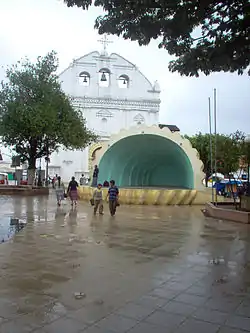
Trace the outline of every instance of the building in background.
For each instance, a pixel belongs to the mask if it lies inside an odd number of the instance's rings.
[[[157,81],[153,84],[144,76],[136,66],[118,54],[114,53],[108,55],[106,50],[107,42],[105,38],[103,41],[104,48],[101,53],[94,51],[74,61],[59,76],[63,91],[72,98],[74,106],[82,111],[83,115],[86,120],[87,126],[99,136],[99,143],[108,140],[112,134],[120,132],[121,129],[128,129],[134,126],[145,125],[149,126],[158,124],[159,120],[160,102],[160,88]],[[97,145],[93,151],[89,151],[89,147],[82,151],[69,151],[61,150],[57,153],[53,153],[50,158],[49,169],[49,176],[59,175],[66,181],[74,175],[78,181],[83,173],[87,178],[91,177],[92,163],[98,148]]]

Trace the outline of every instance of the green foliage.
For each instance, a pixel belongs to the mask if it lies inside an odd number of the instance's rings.
[[[117,35],[133,41],[138,41],[139,45],[147,45],[153,39],[160,39],[159,47],[164,48],[177,59],[171,62],[169,66],[170,70],[188,76],[198,76],[200,71],[207,75],[218,71],[243,73],[250,63],[250,7],[249,0],[176,0],[126,0],[122,1],[112,0],[63,0],[69,7],[77,6],[87,10],[91,4],[104,8],[105,14],[96,19],[95,26],[101,34],[105,33]]]
[[[36,159],[44,157],[55,151],[61,146],[67,149],[82,149],[96,139],[95,135],[86,128],[85,122],[80,111],[74,109],[70,100],[64,93],[61,88],[56,72],[58,65],[58,61],[55,52],[52,52],[43,57],[38,57],[37,62],[33,64],[27,59],[7,68],[6,73],[7,82],[1,82],[0,99],[0,130],[1,140],[4,145],[14,147],[13,149],[21,158],[21,162],[28,161],[29,169],[35,169]]]
[[[245,134],[239,131],[237,131],[230,135],[219,134],[211,136],[212,140],[213,164],[214,165],[215,157],[217,162],[217,171],[227,176],[230,172],[236,172],[239,168],[240,159],[245,155],[245,151],[246,147],[244,140],[245,140]],[[200,158],[204,165],[204,171],[207,177],[211,175],[215,171],[211,169],[210,141],[210,134],[205,134],[199,133],[193,136],[185,136],[191,143],[194,148],[199,152]],[[214,153],[215,143],[216,141],[216,158]]]

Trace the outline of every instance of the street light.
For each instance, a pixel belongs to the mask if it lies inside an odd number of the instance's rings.
[[[249,167],[250,169],[250,134],[248,134],[245,139],[245,141],[247,145],[247,152],[246,150],[247,156],[247,188],[246,195],[249,196],[250,196],[250,172]]]

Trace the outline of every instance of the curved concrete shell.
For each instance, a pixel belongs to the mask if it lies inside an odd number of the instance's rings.
[[[189,141],[185,139],[177,132],[172,133],[168,128],[161,129],[157,126],[139,126],[126,130],[122,130],[117,134],[112,136],[110,140],[102,143],[102,149],[99,151],[97,163],[100,171],[98,181],[102,183],[106,180],[114,179],[119,187],[125,188],[130,187],[145,187],[189,189],[194,189],[199,190],[203,189],[202,181],[204,178],[203,165],[196,150],[191,145]]]

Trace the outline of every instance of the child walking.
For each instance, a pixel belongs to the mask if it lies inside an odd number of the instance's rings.
[[[94,206],[94,214],[95,216],[99,207],[99,214],[102,215],[103,215],[103,197],[102,184],[98,184],[97,188],[95,189],[93,194]]]

